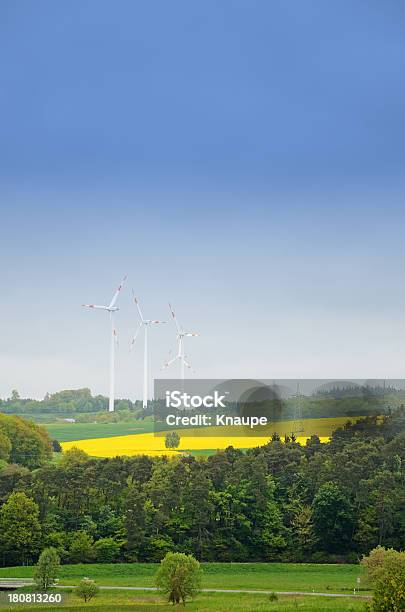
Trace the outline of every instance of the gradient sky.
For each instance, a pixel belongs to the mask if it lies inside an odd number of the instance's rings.
[[[96,393],[108,391],[108,322],[102,312],[85,312],[82,302],[107,302],[123,274],[129,274],[117,319],[120,343],[117,365],[117,395],[135,398],[141,388],[141,342],[133,354],[128,354],[129,339],[137,321],[130,290],[134,287],[148,317],[168,318],[167,300],[172,302],[184,327],[201,332],[201,337],[188,341],[187,352],[198,377],[310,378],[405,378],[405,204],[405,7],[402,1],[318,0],[199,1],[3,0],[0,4],[0,203],[1,209],[0,396],[6,397],[15,386],[23,396],[42,397],[47,391],[88,386]],[[173,324],[151,332],[152,367],[154,376],[176,341]]]

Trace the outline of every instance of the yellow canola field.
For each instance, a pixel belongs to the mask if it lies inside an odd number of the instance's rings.
[[[285,421],[272,425],[271,430],[263,431],[261,436],[243,435],[235,435],[236,432],[240,433],[240,427],[214,427],[194,429],[188,429],[186,436],[185,431],[178,430],[181,437],[179,449],[165,449],[165,431],[159,434],[149,433],[71,441],[62,443],[63,450],[67,450],[73,447],[80,448],[91,456],[100,457],[113,457],[119,455],[125,455],[130,456],[142,454],[154,456],[164,455],[175,456],[182,452],[197,450],[220,450],[232,446],[236,448],[252,448],[266,444],[273,432],[277,432],[283,438],[285,434],[291,432],[293,425],[293,421]],[[305,444],[308,437],[315,434],[319,436],[322,442],[327,442],[334,430],[348,422],[347,416],[338,418],[306,419],[299,423],[300,427],[295,428],[297,440],[300,444]],[[362,417],[351,417],[352,422]],[[227,435],[219,435],[218,435],[226,430]]]

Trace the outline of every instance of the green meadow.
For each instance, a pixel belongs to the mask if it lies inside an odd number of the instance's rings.
[[[101,591],[98,596],[85,604],[73,593],[69,592],[65,593],[65,603],[61,606],[55,606],[51,605],[43,606],[22,605],[14,604],[10,607],[0,605],[0,609],[9,610],[21,609],[42,612],[52,609],[61,609],[67,612],[90,608],[94,612],[107,612],[113,610],[117,612],[125,611],[135,608],[144,611],[159,611],[164,612],[175,609],[181,609],[202,612],[273,612],[285,612],[290,611],[311,612],[322,611],[347,612],[364,611],[364,599],[347,598],[286,596],[279,596],[276,601],[270,601],[269,596],[265,594],[229,593],[200,593],[194,601],[188,601],[185,607],[169,605],[159,594],[146,591]]]
[[[358,587],[357,578],[360,578],[361,592],[365,592],[364,577],[362,567],[354,564],[309,564],[287,563],[202,563],[203,574],[202,587],[209,588],[274,590],[275,591],[292,591],[334,593],[350,593]],[[150,587],[154,586],[154,577],[159,564],[148,563],[118,564],[88,564],[66,565],[61,567],[59,576],[60,584],[75,585],[85,576],[92,578],[100,585],[117,586]],[[0,578],[16,577],[23,578],[33,576],[34,568],[25,566],[7,568],[0,568]]]
[[[56,439],[61,442],[68,442],[78,440],[120,436],[133,434],[148,433],[153,431],[153,421],[144,419],[129,422],[109,423],[57,423],[43,424],[48,431],[51,437]]]

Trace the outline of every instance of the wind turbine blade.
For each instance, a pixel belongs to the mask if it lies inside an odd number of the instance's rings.
[[[133,349],[135,342],[140,331],[142,327],[142,323],[140,323],[137,328],[133,337],[130,344],[130,351]]]
[[[118,334],[116,329],[114,328],[113,332],[114,338],[115,344],[116,342],[117,348],[119,345]]]
[[[181,329],[178,322],[176,318],[176,316],[174,312],[170,303],[169,302],[169,307],[171,314],[176,326],[177,330],[179,334],[181,333]]]
[[[142,323],[144,322],[144,318],[142,312],[140,308],[139,302],[137,297],[135,296],[134,291],[132,291],[133,295],[134,302],[137,308],[139,315],[140,318]]]
[[[197,337],[201,335],[199,333],[191,332],[186,332],[182,334],[183,336],[192,337]]]
[[[88,308],[93,309],[97,309],[108,310],[108,307],[100,305],[90,304],[82,304],[82,306]]]
[[[177,356],[173,358],[164,364],[161,368],[161,370],[163,370],[167,368],[176,361],[181,358],[178,354]]]
[[[113,297],[110,304],[109,304],[108,308],[113,308],[122,289],[124,284],[127,277],[126,275],[122,280],[115,293],[113,296]]]
[[[155,320],[150,321],[151,324],[163,324],[167,323],[167,321]]]
[[[192,369],[192,367],[190,363],[183,357],[182,359],[184,364],[187,368]]]

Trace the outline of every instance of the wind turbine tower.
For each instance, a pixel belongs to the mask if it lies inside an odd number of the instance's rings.
[[[137,337],[139,333],[142,328],[144,329],[144,367],[143,376],[144,374],[143,383],[143,408],[147,409],[148,393],[149,380],[148,371],[148,329],[149,325],[162,324],[166,323],[166,321],[144,319],[139,303],[139,300],[134,296],[134,302],[137,308],[140,320],[140,321],[131,342],[130,349],[131,351],[135,343]]]
[[[98,309],[106,311],[109,313],[111,333],[110,348],[110,373],[109,406],[109,412],[114,412],[114,396],[115,374],[115,344],[117,337],[116,330],[114,324],[114,313],[120,309],[115,305],[127,277],[125,276],[118,287],[111,300],[110,304],[106,306],[91,304],[83,304],[82,306],[92,309]]]
[[[301,397],[300,384],[297,380],[296,394],[295,399],[296,397],[294,412],[293,430],[292,434],[300,433],[304,432],[304,428],[302,418],[302,410]]]

